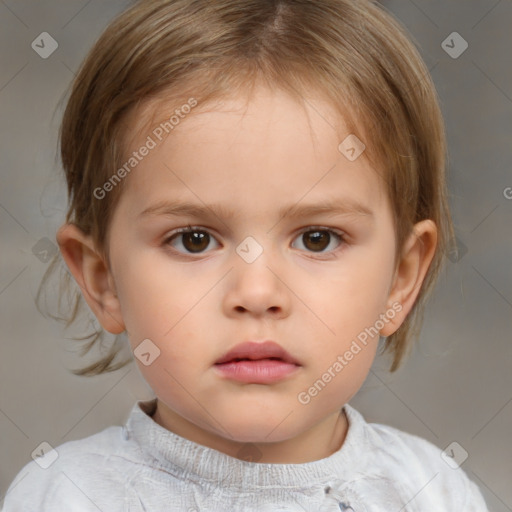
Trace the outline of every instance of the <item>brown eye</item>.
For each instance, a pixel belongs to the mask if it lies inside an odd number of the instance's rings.
[[[207,248],[209,244],[209,235],[204,232],[191,232],[183,234],[183,246],[191,252],[200,252]]]
[[[213,239],[208,232],[202,230],[189,228],[179,230],[165,241],[165,245],[170,245],[179,252],[187,254],[198,254],[204,252],[208,247]]]
[[[314,231],[303,234],[303,240],[307,248],[316,251],[323,251],[328,245],[331,237],[328,233],[320,231]]]
[[[298,238],[302,243],[307,251],[319,253],[332,252],[343,242],[343,237],[339,234],[329,229],[311,229],[302,232]],[[336,247],[331,247],[332,250],[325,250],[331,246],[332,246],[333,240],[337,241]]]

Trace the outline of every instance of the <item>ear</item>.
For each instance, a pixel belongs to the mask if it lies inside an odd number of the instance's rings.
[[[79,286],[86,301],[104,329],[114,334],[118,334],[124,331],[125,327],[122,317],[119,301],[117,297],[113,278],[107,265],[96,249],[90,236],[85,235],[78,227],[72,224],[64,224],[57,232],[57,241],[64,260]]]
[[[380,336],[387,337],[394,333],[404,321],[415,303],[417,297],[426,274],[434,256],[437,243],[437,228],[433,220],[424,220],[414,225],[412,232],[405,243],[395,272],[388,299],[388,309],[394,309],[396,314],[380,331]],[[391,307],[397,303],[401,304],[401,309]]]

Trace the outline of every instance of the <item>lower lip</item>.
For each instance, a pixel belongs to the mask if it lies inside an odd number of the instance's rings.
[[[248,383],[267,384],[281,380],[298,370],[299,366],[279,360],[265,359],[260,360],[250,360],[232,361],[227,363],[217,364],[215,366],[227,379]]]

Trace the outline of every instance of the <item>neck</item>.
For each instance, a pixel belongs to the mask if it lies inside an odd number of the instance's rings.
[[[298,464],[326,458],[341,448],[346,437],[348,429],[348,422],[344,411],[336,411],[297,436],[281,441],[268,443],[264,442],[257,442],[251,443],[239,442],[221,436],[209,430],[205,430],[184,418],[157,399],[157,407],[152,419],[161,426],[174,433],[189,440],[216,450],[233,457],[260,463],[291,464]]]

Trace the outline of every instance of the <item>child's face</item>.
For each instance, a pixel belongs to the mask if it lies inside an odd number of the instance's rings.
[[[349,132],[332,128],[340,122],[324,102],[309,101],[312,136],[304,110],[289,97],[260,89],[246,109],[243,99],[235,99],[200,113],[201,104],[132,170],[112,221],[109,243],[112,275],[120,307],[120,318],[128,331],[132,350],[148,338],[161,354],[147,366],[136,360],[141,372],[159,399],[160,413],[171,425],[185,422],[198,431],[242,442],[271,442],[288,440],[337,417],[341,407],[359,390],[371,366],[378,343],[378,335],[366,336],[366,345],[358,340],[359,352],[353,343],[360,334],[377,325],[384,336],[396,330],[399,314],[389,314],[393,298],[395,236],[391,209],[382,183],[363,156],[351,162],[337,148]],[[280,366],[281,376],[262,384],[245,373],[245,383],[228,376],[215,363],[227,352],[242,342],[272,340],[292,355],[298,366]],[[143,214],[144,210],[165,201],[172,207],[185,202],[198,208],[221,206],[222,212],[197,215]],[[329,203],[347,210],[282,217],[279,212],[287,208],[323,207]],[[197,227],[196,238],[180,234],[165,244],[176,228]],[[149,131],[131,145],[131,151],[145,144]],[[395,324],[376,322],[393,315]],[[346,239],[340,242],[334,233],[341,232]],[[357,203],[362,211],[348,210]]]

